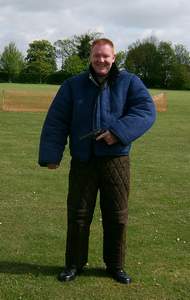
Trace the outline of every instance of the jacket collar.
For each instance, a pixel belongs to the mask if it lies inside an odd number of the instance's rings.
[[[108,76],[105,81],[109,84],[107,85],[112,85],[116,79],[119,73],[119,71],[115,63],[113,63],[111,68],[108,74]],[[89,77],[97,86],[101,86],[103,84],[99,83],[99,82],[97,78],[97,75],[94,70],[91,64],[90,63],[89,70]]]

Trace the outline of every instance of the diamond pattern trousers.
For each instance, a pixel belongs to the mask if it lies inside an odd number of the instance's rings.
[[[100,193],[100,206],[102,215],[103,233],[103,258],[106,265],[111,268],[123,268],[125,259],[126,242],[126,231],[128,212],[128,200],[130,180],[129,156],[121,156],[119,157],[112,157],[94,158],[87,162],[81,162],[72,159],[69,177],[69,189],[67,201],[68,216],[66,254],[65,255],[67,266],[74,266],[81,268],[87,263],[88,257],[88,245],[89,241],[90,225],[92,221],[98,190]]]

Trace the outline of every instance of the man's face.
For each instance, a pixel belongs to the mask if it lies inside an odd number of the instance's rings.
[[[93,68],[96,73],[100,76],[106,76],[110,70],[112,65],[115,60],[115,56],[113,48],[108,44],[96,44],[93,48],[91,52],[90,60]]]

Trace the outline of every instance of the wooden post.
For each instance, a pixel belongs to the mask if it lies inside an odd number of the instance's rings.
[[[5,102],[5,90],[3,88],[2,93],[2,110],[4,110]]]

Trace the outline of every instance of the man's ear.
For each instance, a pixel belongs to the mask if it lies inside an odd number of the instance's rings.
[[[116,54],[114,54],[113,57],[113,63],[114,63],[116,58]]]

